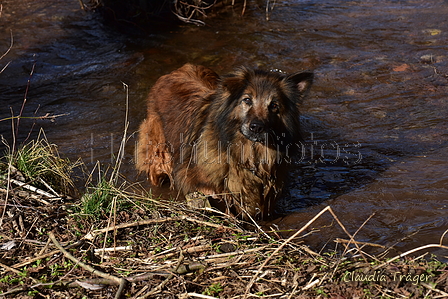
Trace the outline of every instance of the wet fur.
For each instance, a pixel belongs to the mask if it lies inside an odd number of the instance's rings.
[[[290,159],[298,148],[295,144],[301,141],[298,105],[306,94],[312,82],[313,74],[309,72],[298,73],[288,76],[278,73],[241,68],[226,76],[220,77],[208,68],[188,64],[160,78],[153,87],[148,97],[148,112],[147,117],[140,126],[136,168],[147,174],[150,182],[155,185],[161,184],[167,177],[172,185],[186,194],[197,191],[218,199],[226,206],[226,210],[254,217],[266,217],[273,214],[274,207],[285,182]]]

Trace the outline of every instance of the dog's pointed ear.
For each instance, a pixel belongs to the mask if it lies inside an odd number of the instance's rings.
[[[297,90],[300,94],[305,95],[306,95],[310,88],[313,82],[314,76],[315,75],[311,72],[307,71],[303,72],[300,72],[289,75],[282,80]]]
[[[238,94],[241,89],[244,88],[246,77],[248,70],[242,67],[236,71],[230,74],[221,77],[221,84],[224,89],[232,94]]]
[[[223,88],[231,93],[235,92],[237,90],[241,87],[241,78],[240,78],[236,76],[228,75],[230,76],[223,77],[222,80],[222,84]]]

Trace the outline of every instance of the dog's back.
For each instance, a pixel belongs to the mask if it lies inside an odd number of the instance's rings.
[[[209,104],[209,98],[215,91],[219,77],[215,72],[205,67],[188,64],[158,79],[148,95],[147,117],[140,127],[137,151],[136,168],[141,172],[147,173],[150,181],[153,185],[160,185],[167,175],[171,180],[171,184],[174,184],[172,175],[174,159],[179,160],[178,151],[186,140],[195,139],[202,125],[201,120],[205,120],[204,114]]]

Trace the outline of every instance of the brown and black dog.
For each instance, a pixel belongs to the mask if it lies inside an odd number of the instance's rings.
[[[160,78],[149,93],[147,118],[141,123],[137,151],[137,169],[147,174],[150,182],[154,185],[160,185],[165,178],[170,179],[171,185],[185,194],[197,191],[226,203],[227,210],[251,217],[265,218],[273,214],[274,207],[284,185],[292,157],[300,147],[300,127],[298,106],[311,86],[313,79],[313,72],[301,72],[287,75],[276,72],[270,72],[240,68],[231,74],[220,77],[213,71],[205,67],[187,64],[182,67]]]

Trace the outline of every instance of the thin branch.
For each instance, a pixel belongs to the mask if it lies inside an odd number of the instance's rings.
[[[443,240],[446,234],[448,233],[448,229],[446,230],[445,230],[440,239],[440,245],[444,244],[443,243]]]
[[[18,132],[20,123],[20,118],[22,117],[23,113],[27,100],[29,89],[31,82],[31,80],[33,76],[36,63],[36,61],[33,62],[32,68],[30,72],[29,77],[27,81],[27,85],[26,88],[22,105],[19,113],[19,117],[17,118],[16,131],[16,136],[18,136]],[[35,54],[34,55],[35,57]]]
[[[163,280],[160,284],[144,295],[136,298],[139,299],[144,299],[161,291],[165,286],[174,276],[174,274],[172,273],[177,273],[178,270],[184,260],[184,256],[182,250],[180,252],[178,261],[174,270],[170,275]]]
[[[284,242],[269,256],[266,259],[263,263],[258,269],[246,288],[245,294],[245,298],[247,296],[256,279],[257,279],[262,270],[273,257],[285,246],[305,230],[324,213],[329,210],[331,210],[331,206],[328,206],[325,208],[315,216],[304,226],[290,237]]]
[[[1,57],[0,55],[0,60],[2,60],[11,50],[13,46],[14,42],[14,40],[12,30],[10,30],[10,45],[8,49],[6,51]]]
[[[125,223],[111,227],[107,227],[102,229],[95,230],[91,232],[84,236],[84,239],[92,240],[98,235],[107,232],[111,230],[126,228],[143,225],[148,225],[156,223],[161,223],[175,221],[179,221],[184,220],[197,223],[208,226],[218,228],[223,228],[228,229],[234,231],[238,231],[240,230],[230,227],[226,227],[222,225],[211,223],[186,216],[180,216],[178,217],[168,217],[164,218],[152,219],[140,221],[135,222]]]
[[[430,244],[422,246],[421,246],[408,251],[396,256],[393,258],[374,268],[374,270],[381,268],[395,260],[401,258],[410,254],[424,249],[431,248],[437,248],[448,249],[448,246],[446,246],[438,244]]]
[[[69,115],[69,113],[65,113],[56,115],[51,115],[48,113],[42,116],[25,117],[23,116],[13,116],[6,118],[0,119],[0,123],[2,121],[20,119],[34,119],[43,120],[48,119],[52,121],[53,121],[58,117],[65,116]]]
[[[348,240],[339,238],[336,238],[333,242],[347,244],[355,244],[355,243],[360,245],[365,246],[377,247],[385,249],[386,247],[386,246],[378,244],[368,242],[364,242],[352,240]]]
[[[68,251],[64,249],[56,239],[53,233],[49,231],[49,237],[57,248],[64,254],[64,256],[72,261],[77,264],[84,269],[92,273],[93,274],[113,281],[120,285],[119,289],[115,295],[115,299],[121,298],[121,295],[127,282],[126,279],[117,277],[113,275],[108,274],[98,270],[82,262],[69,253]]]
[[[17,264],[10,266],[13,268],[17,269],[22,267],[33,263],[39,260],[41,260],[54,255],[60,252],[60,250],[55,250],[38,256],[27,260]],[[68,249],[76,247],[81,245],[85,242],[82,240],[80,241],[79,241],[70,245],[66,246],[66,249]]]
[[[27,189],[31,191],[39,194],[54,200],[57,199],[61,199],[59,198],[55,198],[55,196],[54,195],[42,190],[23,182],[10,178],[9,181],[14,184],[22,188]],[[44,200],[40,199],[38,200],[42,202],[43,203],[49,205],[50,203]]]
[[[327,211],[331,213],[331,214],[339,225],[343,230],[350,238],[352,241],[353,236],[349,233],[333,211],[330,206],[327,206],[299,230],[279,246],[264,262],[258,269],[254,276],[252,278],[246,289],[244,296],[246,298],[251,288],[258,277],[262,270],[273,257],[284,247],[300,234],[306,229],[324,213]],[[358,248],[358,250],[361,254],[361,251],[357,244],[353,244]]]
[[[85,8],[84,4],[82,0],[78,0],[80,5],[81,10],[85,10]]]

